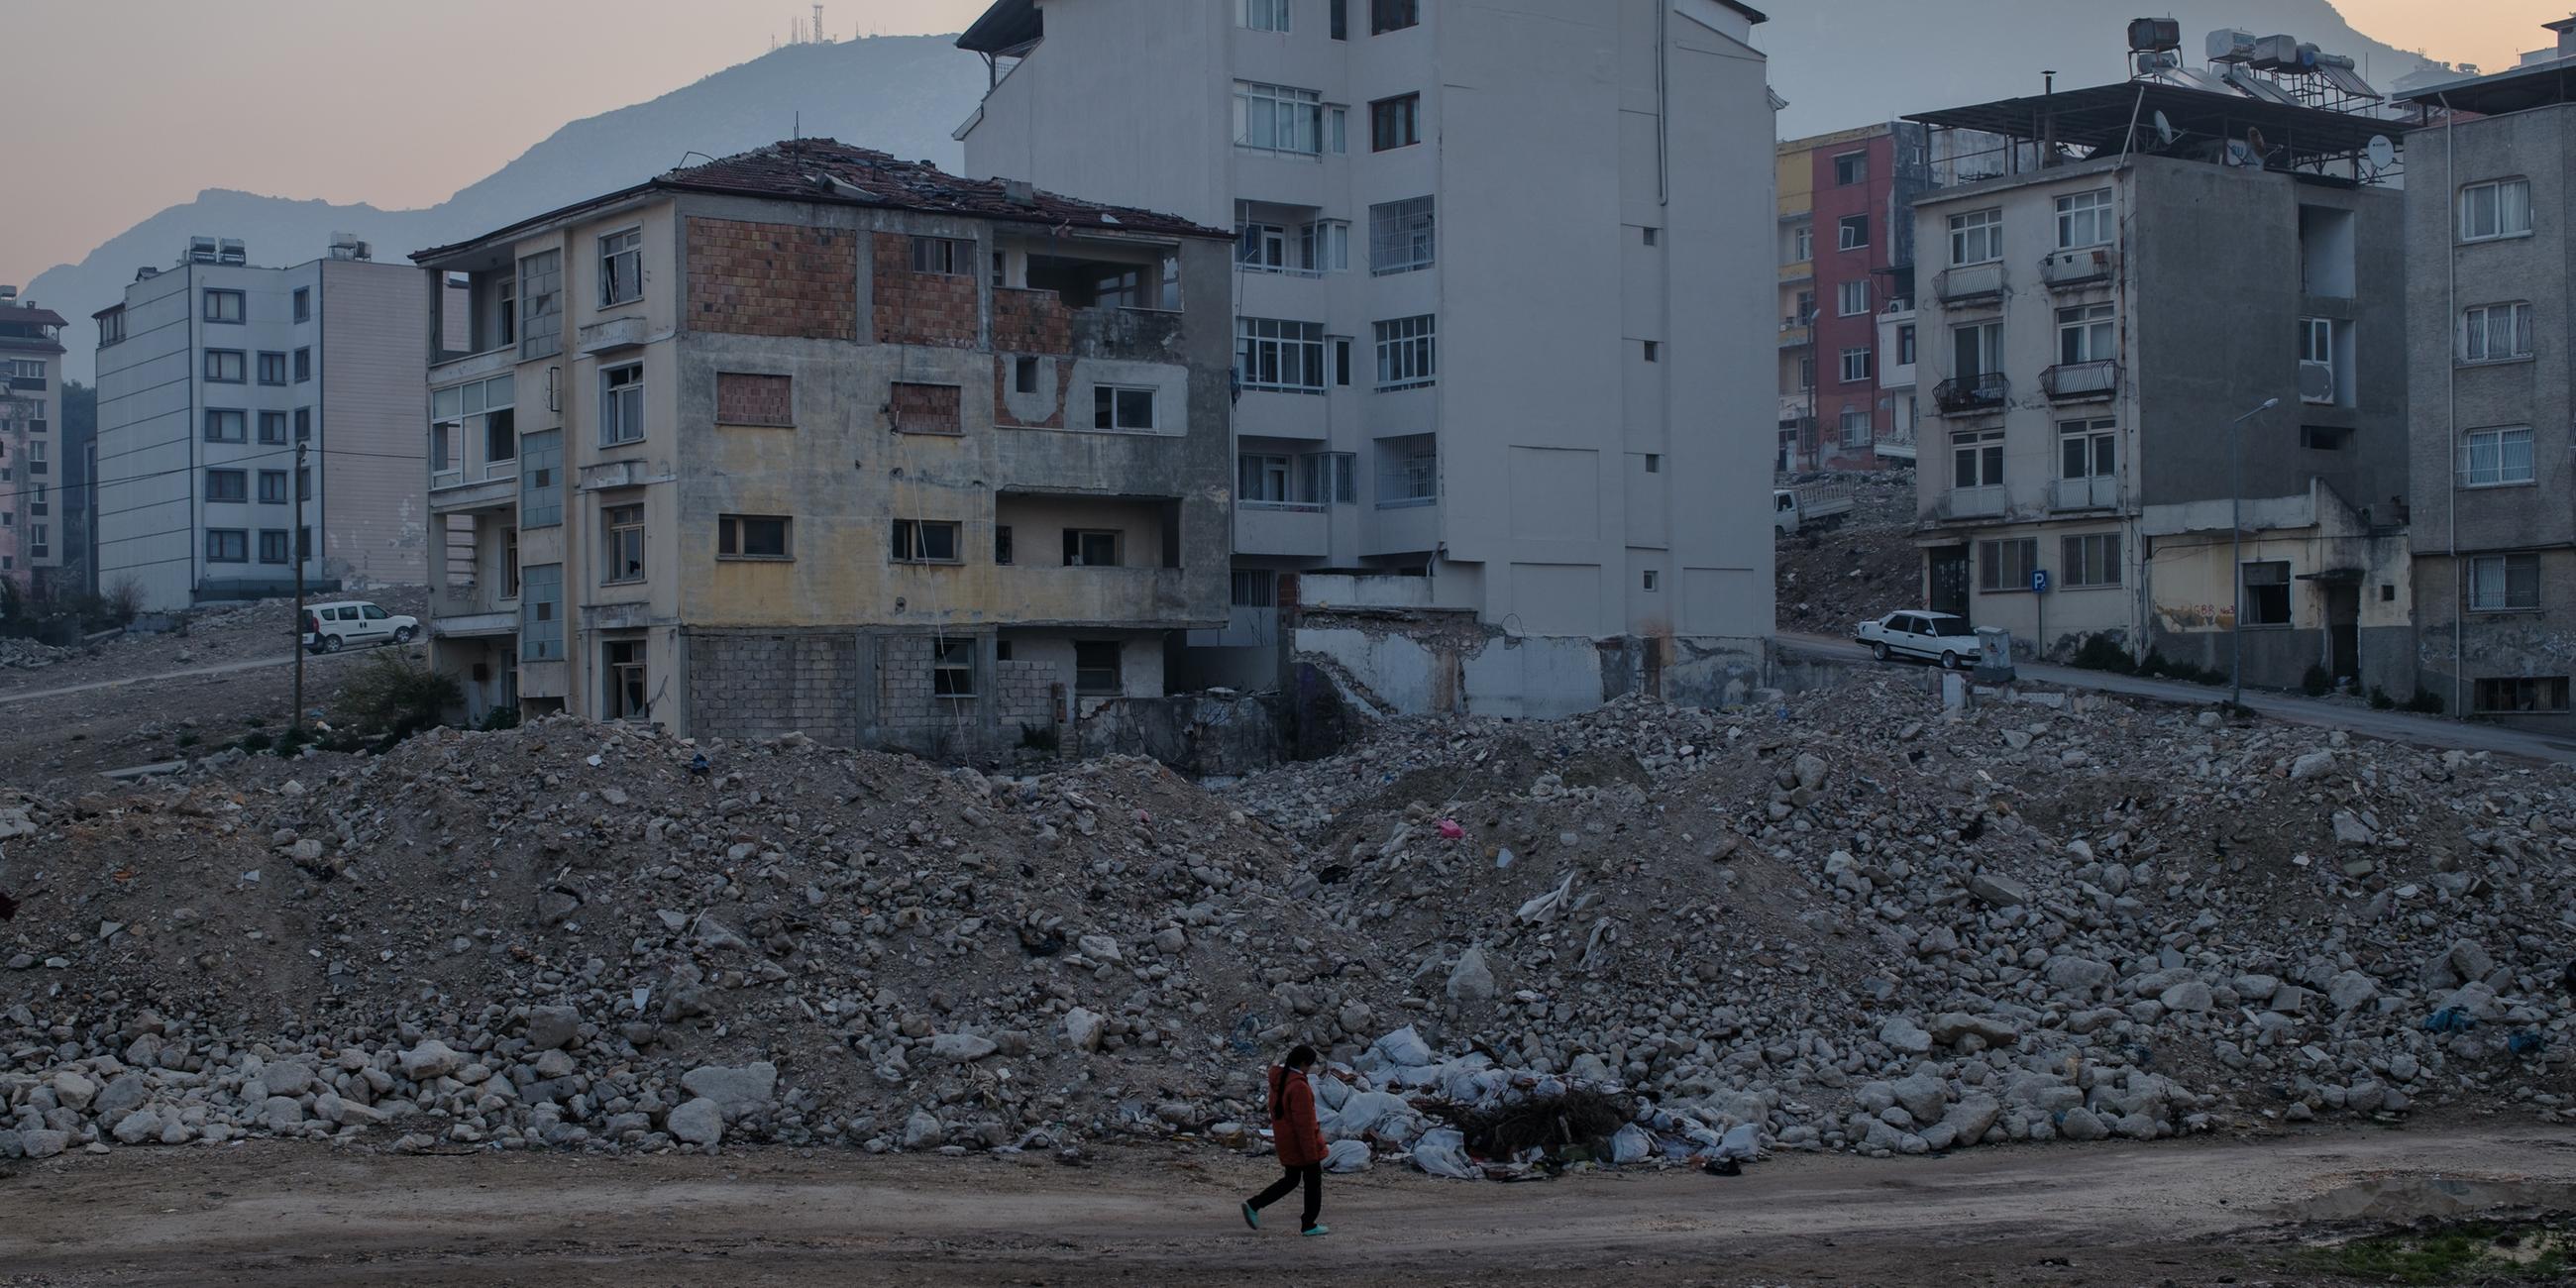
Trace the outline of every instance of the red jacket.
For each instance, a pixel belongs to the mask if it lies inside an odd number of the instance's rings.
[[[1328,1154],[1318,1123],[1312,1087],[1303,1072],[1272,1065],[1270,1072],[1270,1110],[1277,1155],[1284,1166],[1295,1168],[1323,1162]]]

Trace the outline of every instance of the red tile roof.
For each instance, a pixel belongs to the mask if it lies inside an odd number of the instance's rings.
[[[945,214],[1074,230],[1119,231],[1232,240],[1232,231],[1199,225],[1178,216],[1131,207],[1105,205],[1026,187],[1015,200],[1011,185],[999,179],[977,180],[950,174],[926,162],[904,161],[882,152],[824,139],[811,138],[780,142],[697,166],[673,170],[641,184],[534,217],[464,242],[414,252],[414,261],[435,260],[462,248],[596,206],[655,191],[699,192],[837,203]]]

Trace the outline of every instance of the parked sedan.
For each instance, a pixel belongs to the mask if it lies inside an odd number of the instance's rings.
[[[1853,639],[1871,649],[1875,657],[1883,661],[1898,655],[1925,658],[1951,670],[1973,665],[1980,652],[1972,625],[1964,618],[1950,614],[1922,611],[1899,611],[1856,625]]]

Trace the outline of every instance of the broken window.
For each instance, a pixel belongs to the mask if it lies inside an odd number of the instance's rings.
[[[601,445],[610,446],[642,441],[646,431],[643,372],[640,362],[602,369],[599,413]]]
[[[720,515],[718,519],[718,554],[721,558],[782,560],[790,557],[788,517],[771,516]]]
[[[1420,143],[1420,97],[1418,92],[1375,101],[1371,105],[1372,150],[1381,152]]]
[[[603,643],[603,676],[606,686],[603,718],[611,720],[643,719],[649,716],[646,642],[642,640],[611,640]]]
[[[1157,389],[1149,387],[1095,385],[1094,429],[1103,429],[1151,431],[1157,428]]]
[[[2292,624],[2290,567],[2287,561],[2250,561],[2241,565],[2241,624],[2249,626],[2288,626]]]
[[[1010,525],[997,525],[994,530],[994,563],[1006,566],[1013,563],[1013,531]]]
[[[913,563],[954,563],[959,561],[959,524],[955,522],[907,520],[892,520],[890,549],[892,562]]]
[[[1022,356],[1014,359],[1014,391],[1021,394],[1033,394],[1038,392],[1039,370],[1038,360],[1033,357]]]
[[[1865,213],[1842,218],[1838,225],[1838,247],[1845,251],[1866,248],[1870,243],[1870,216]]]
[[[1386,275],[1426,269],[1433,264],[1435,251],[1435,213],[1433,197],[1425,196],[1371,206],[1371,268],[1373,275]]]
[[[913,272],[943,275],[964,275],[969,272],[973,259],[973,243],[956,239],[927,236],[915,236],[910,239]]]
[[[644,508],[640,503],[606,507],[602,511],[603,556],[602,584],[613,584],[641,581],[645,575],[645,543]]]
[[[1076,668],[1076,694],[1088,696],[1116,696],[1123,692],[1121,665],[1122,646],[1116,641],[1076,641],[1074,645]]]
[[[1063,533],[1063,562],[1065,566],[1082,567],[1121,567],[1121,532],[1116,530],[1065,529]]]
[[[975,693],[975,641],[971,638],[933,637],[933,694],[939,697],[972,697]]]
[[[1979,542],[1980,589],[1986,591],[2030,590],[2031,574],[2036,565],[2037,540],[2032,538]]]
[[[642,295],[640,251],[642,239],[640,229],[628,229],[599,238],[600,307],[610,307],[640,299]]]
[[[2469,561],[2469,606],[2471,610],[2489,612],[2535,610],[2540,607],[2539,555],[2531,553],[2474,556]]]
[[[1866,183],[1868,178],[1868,157],[1865,150],[1836,155],[1833,159],[1834,178],[1837,186],[1852,186]]]
[[[2569,710],[2569,678],[2564,676],[2546,677],[2509,677],[2476,679],[2473,689],[2473,708],[2479,713],[2562,713]]]

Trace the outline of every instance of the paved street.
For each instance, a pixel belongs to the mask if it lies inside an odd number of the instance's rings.
[[[2353,735],[2436,748],[2453,748],[2564,763],[2576,763],[2576,739],[2547,736],[2478,723],[2392,711],[2373,710],[2353,702],[2312,699],[2300,695],[2248,689],[2244,705],[2271,719],[2324,728],[2341,729]],[[2023,663],[2015,669],[2023,679],[2192,705],[2206,705],[2226,698],[2225,688],[2050,665]],[[1863,665],[1915,668],[1924,664],[1909,661],[1875,662],[1866,648],[1846,638],[1783,632],[1778,638],[1781,649],[1813,658]]]

